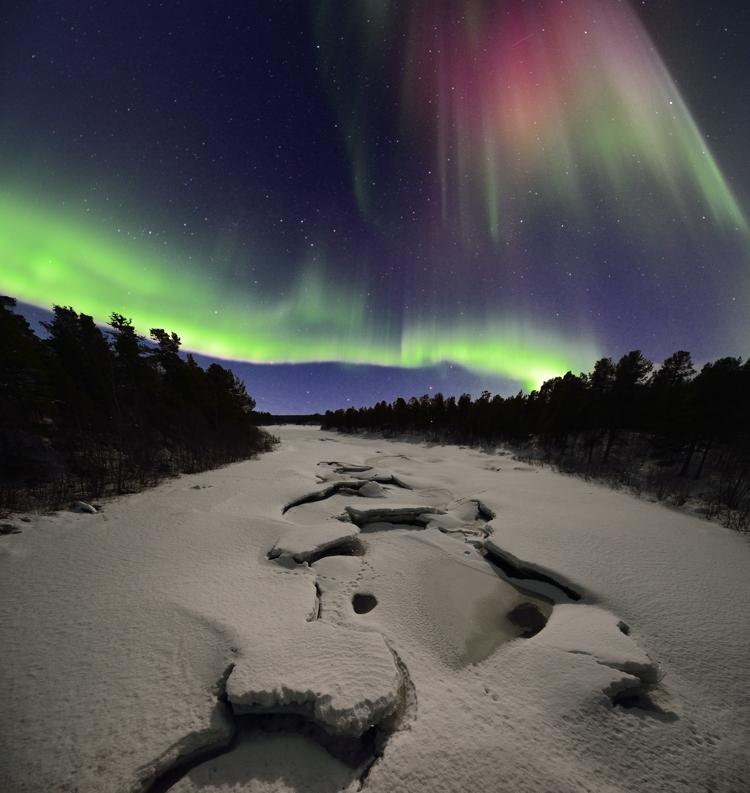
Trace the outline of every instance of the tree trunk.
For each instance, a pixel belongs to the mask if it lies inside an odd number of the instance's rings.
[[[683,465],[678,475],[681,477],[686,475],[691,461],[695,451],[699,439],[696,435],[692,441],[689,448],[683,463]]]
[[[695,481],[700,478],[704,464],[707,458],[708,453],[712,443],[712,438],[709,438],[704,448],[698,468],[694,476]]]
[[[603,465],[607,463],[608,457],[615,439],[616,431],[613,426],[610,430],[608,439],[607,443],[602,460]]]

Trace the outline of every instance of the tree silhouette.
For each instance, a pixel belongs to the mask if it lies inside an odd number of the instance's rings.
[[[61,506],[66,498],[98,496],[106,493],[140,489],[178,471],[195,471],[250,457],[270,447],[274,440],[253,425],[254,401],[247,393],[244,383],[229,370],[213,363],[205,372],[190,355],[181,357],[179,336],[157,328],[150,332],[156,346],[150,346],[135,331],[130,320],[114,312],[110,317],[110,332],[105,335],[90,316],[78,313],[71,307],[53,306],[53,320],[42,325],[49,335],[39,340],[23,317],[14,314],[15,299],[0,297],[0,512],[18,506]]]
[[[622,356],[615,364],[610,357],[597,360],[591,372],[552,378],[535,391],[504,398],[485,391],[473,402],[470,395],[399,398],[389,405],[326,412],[323,425],[354,431],[365,428],[391,432],[419,432],[437,440],[471,444],[501,442],[542,451],[545,459],[554,460],[561,469],[587,476],[601,477],[618,485],[636,482],[639,488],[652,488],[659,498],[670,498],[682,504],[691,492],[686,477],[699,453],[692,481],[710,474],[702,492],[706,514],[722,516],[727,525],[750,528],[750,377],[750,364],[730,356],[705,365],[697,376],[689,352],[679,349],[656,369],[637,349]]]

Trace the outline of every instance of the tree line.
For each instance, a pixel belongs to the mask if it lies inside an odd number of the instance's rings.
[[[615,361],[608,357],[597,361],[591,373],[568,374],[548,380],[537,390],[505,398],[485,391],[474,401],[469,394],[446,398],[438,394],[379,403],[371,407],[326,412],[323,427],[351,431],[375,431],[389,435],[415,432],[433,440],[474,445],[503,443],[515,446],[519,454],[556,465],[561,470],[649,492],[680,505],[694,498],[706,515],[719,518],[727,525],[747,531],[750,527],[750,363],[729,356],[707,364],[697,373],[689,352],[678,351],[657,368],[636,349]]]
[[[190,355],[180,356],[180,337],[159,328],[150,329],[151,345],[135,331],[131,321],[118,313],[112,313],[106,333],[88,316],[68,307],[54,306],[51,322],[42,323],[47,335],[43,339],[36,335],[25,318],[14,312],[16,300],[0,296],[0,512],[59,508],[73,500],[89,500],[116,493],[135,492],[180,472],[193,473],[251,457],[271,448],[275,439],[254,425],[254,401],[247,393],[244,383],[232,372],[213,362],[205,371]]]

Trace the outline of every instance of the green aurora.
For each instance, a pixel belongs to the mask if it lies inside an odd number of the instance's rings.
[[[590,368],[599,351],[588,341],[571,339],[514,318],[436,324],[407,318],[399,329],[373,326],[359,289],[337,287],[315,266],[304,267],[291,295],[272,304],[246,291],[207,279],[197,266],[157,258],[144,242],[137,250],[88,227],[86,223],[45,208],[35,202],[7,192],[0,199],[0,289],[22,301],[46,308],[52,294],[57,305],[70,305],[104,325],[113,311],[131,318],[138,331],[146,335],[151,327],[162,327],[179,335],[187,349],[215,357],[261,363],[338,362],[414,368],[446,363],[458,364],[472,371],[511,378],[531,390],[550,377]]]

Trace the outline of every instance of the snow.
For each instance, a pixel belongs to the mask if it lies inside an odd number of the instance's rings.
[[[283,634],[269,634],[263,643],[251,648],[230,674],[227,684],[228,697],[237,713],[258,713],[281,708],[285,712],[305,712],[308,706],[315,719],[333,732],[358,736],[393,712],[396,707],[401,680],[392,656],[382,636],[378,633],[341,629],[319,620]]]
[[[307,561],[329,549],[350,542],[359,534],[359,528],[350,524],[345,526],[338,522],[332,523],[301,527],[292,527],[285,531],[274,546],[269,555],[271,559],[286,555],[299,563]]]
[[[706,791],[745,793],[750,775],[750,688],[746,677],[750,643],[750,548],[746,537],[680,511],[549,471],[520,465],[508,454],[324,433],[312,428],[280,427],[281,447],[260,459],[181,479],[103,505],[99,512],[31,515],[20,534],[0,535],[0,790],[140,791],[181,758],[230,741],[236,713],[302,714],[336,739],[349,740],[380,724],[382,740],[365,780],[365,791],[509,791],[527,793]],[[352,767],[300,730],[242,731],[234,749],[189,770],[174,791],[356,791],[368,764]],[[521,603],[534,603],[549,621],[530,639],[505,616]],[[351,491],[281,510],[320,488],[320,482],[353,481]],[[483,555],[485,547],[509,565],[550,579],[510,578]],[[357,615],[351,601],[358,593],[378,600],[370,612]],[[373,481],[383,496],[367,507],[360,490]],[[334,555],[331,543],[360,543],[354,555]],[[573,602],[554,582],[582,595]]]
[[[380,483],[376,481],[369,481],[368,483],[360,487],[358,491],[359,496],[370,498],[380,498],[384,497],[383,489]]]

